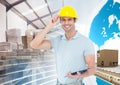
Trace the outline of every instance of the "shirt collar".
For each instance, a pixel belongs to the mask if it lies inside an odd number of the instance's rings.
[[[75,35],[72,39],[75,39],[79,37],[80,35],[79,31],[78,33],[77,31]],[[66,34],[62,35],[61,39],[66,40],[67,40],[65,35]]]

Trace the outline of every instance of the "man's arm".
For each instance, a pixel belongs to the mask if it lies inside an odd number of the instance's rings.
[[[96,70],[95,61],[95,55],[87,55],[86,57],[85,55],[85,59],[87,66],[88,64],[88,70],[85,72],[81,74],[82,73],[77,72],[77,74],[75,75],[71,75],[71,72],[68,72],[67,76],[70,78],[81,78],[89,76],[95,74]]]
[[[55,16],[51,18],[50,23],[44,28],[46,29],[44,29],[39,33],[38,33],[36,37],[31,41],[30,46],[35,49],[49,49],[51,46],[51,42],[49,40],[45,40],[45,37],[48,32],[57,24],[59,20],[59,16],[57,15],[55,15]]]
[[[45,40],[46,33],[47,34],[50,30],[49,26],[48,28],[47,26],[46,28],[41,31],[41,32],[37,34],[35,38],[31,41],[30,46],[35,49],[49,49],[51,46],[51,42],[49,40]]]
[[[85,59],[87,66],[88,64],[88,69],[85,73],[84,72],[82,76],[84,77],[89,76],[95,74],[96,70],[95,59],[95,55],[87,55],[86,57],[85,55]]]

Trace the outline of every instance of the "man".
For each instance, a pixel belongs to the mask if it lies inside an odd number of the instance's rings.
[[[31,47],[35,49],[50,49],[52,46],[55,51],[56,67],[57,72],[57,76],[58,80],[57,85],[82,85],[82,78],[87,76],[92,75],[95,73],[95,58],[94,49],[93,45],[90,40],[76,31],[75,26],[75,22],[77,21],[78,17],[74,8],[70,6],[65,6],[59,11],[59,15],[55,15],[50,21],[50,23],[46,26],[44,30],[39,33],[38,34],[35,38],[31,43]],[[47,40],[45,40],[45,38],[46,34],[60,21],[61,24],[63,29],[64,29],[65,33],[64,35],[61,35],[53,39]],[[78,72],[79,71],[84,70],[86,69],[88,70],[82,73]],[[77,73],[73,75],[73,74],[70,73],[76,72],[77,70]]]

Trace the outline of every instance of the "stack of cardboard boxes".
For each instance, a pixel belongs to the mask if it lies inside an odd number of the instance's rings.
[[[113,50],[105,49],[103,50],[99,50],[97,53],[97,66],[104,67],[111,67],[118,66],[118,50]]]
[[[0,42],[0,51],[11,51],[21,49],[30,49],[30,42],[33,40],[34,36],[34,31],[32,30],[26,30],[26,34],[25,32],[26,35],[25,36],[21,36],[21,30],[19,29],[13,28],[11,29],[7,29],[6,32],[6,41],[8,42]]]

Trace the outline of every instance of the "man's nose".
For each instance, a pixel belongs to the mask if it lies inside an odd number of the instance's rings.
[[[67,20],[66,19],[65,24],[68,24],[70,22]]]

